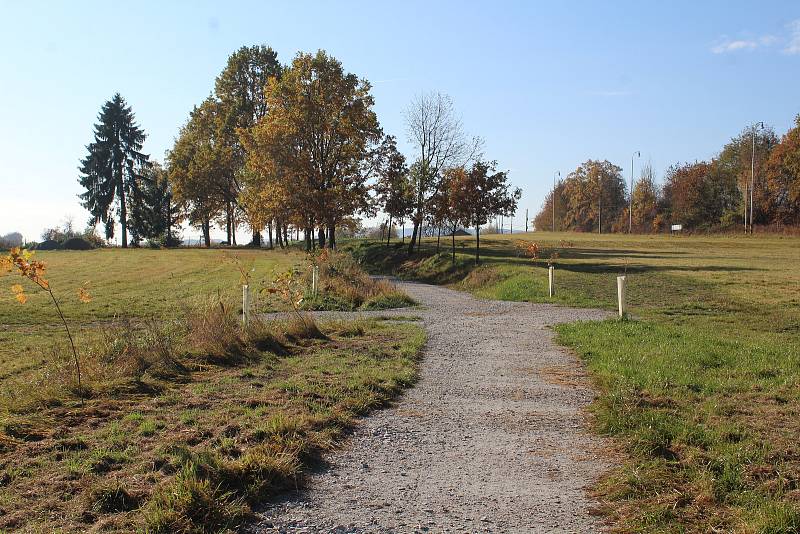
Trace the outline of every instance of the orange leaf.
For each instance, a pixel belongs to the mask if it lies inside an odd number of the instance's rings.
[[[24,292],[24,290],[23,286],[19,284],[16,284],[11,286],[11,291],[16,294],[19,294]]]
[[[24,293],[17,293],[15,296],[16,300],[21,304],[25,304],[27,302],[28,298]]]

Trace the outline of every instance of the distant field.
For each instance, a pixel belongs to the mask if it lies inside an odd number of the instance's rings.
[[[248,250],[192,249],[151,250],[147,249],[101,249],[92,251],[37,251],[34,257],[47,262],[47,276],[61,301],[64,312],[79,337],[91,336],[95,331],[118,319],[140,319],[169,317],[185,309],[201,298],[221,296],[225,299],[241,300],[240,274],[232,258],[239,258],[242,265],[253,266],[253,279],[270,278],[274,270],[286,269],[303,258],[298,252]],[[22,370],[35,367],[48,357],[47,353],[54,343],[65,339],[56,313],[45,294],[35,290],[18,276],[0,276],[0,379]],[[9,287],[20,282],[26,287],[30,300],[24,306],[16,303]],[[76,297],[77,288],[87,280],[92,298],[91,303],[81,304]]]
[[[425,242],[422,256],[409,260],[399,248],[364,243],[351,245],[357,255],[375,270],[451,285],[484,297],[520,301],[547,302],[547,259],[556,252],[557,303],[615,309],[617,275],[627,273],[631,320],[558,326],[560,342],[574,348],[586,361],[603,395],[593,404],[597,431],[617,438],[632,460],[606,478],[596,489],[608,502],[607,511],[620,531],[667,532],[693,531],[792,532],[800,531],[800,241],[797,237],[641,236],[556,233],[481,236],[481,267],[474,268],[473,238],[457,238],[457,265],[451,265],[447,240],[442,240],[442,255],[435,255],[435,242]],[[518,243],[534,241],[540,245],[539,261],[517,256]]]

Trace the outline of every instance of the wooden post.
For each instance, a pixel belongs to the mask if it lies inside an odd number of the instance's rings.
[[[554,279],[554,267],[550,266],[548,270],[549,284],[549,297],[553,298],[555,294]]]
[[[626,311],[626,276],[618,276],[617,279],[618,301],[618,311],[620,319],[625,317]]]
[[[250,306],[250,302],[249,285],[242,285],[242,299],[243,304],[242,311],[243,322],[246,327],[249,322]]]

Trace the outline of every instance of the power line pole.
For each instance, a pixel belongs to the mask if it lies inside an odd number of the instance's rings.
[[[752,139],[751,174],[750,195],[750,211],[749,215],[750,229],[751,236],[753,232],[753,192],[755,183],[754,180],[754,165],[755,155],[756,133],[757,128],[763,129],[764,127],[763,121],[758,123],[754,124],[753,128]]]

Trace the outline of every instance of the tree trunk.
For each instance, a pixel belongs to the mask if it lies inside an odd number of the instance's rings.
[[[401,238],[401,242],[404,243],[405,226],[405,222],[403,220],[402,229]]]
[[[229,201],[226,205],[226,240],[228,245],[231,245],[232,241],[231,236],[231,206]]]
[[[255,230],[253,231],[252,240],[252,245],[255,247],[260,248],[262,243],[262,240],[260,231]]]
[[[319,225],[317,229],[318,235],[318,239],[319,247],[321,248],[325,248],[326,240],[325,232],[324,229],[323,225]]]
[[[305,246],[306,248],[306,252],[311,252],[312,250],[312,245],[313,241],[312,236],[312,231],[310,227],[306,227],[304,230],[304,237],[306,245]]]
[[[336,249],[335,225],[333,221],[329,222],[327,227],[328,237],[328,248],[332,249]]]
[[[452,264],[455,265],[456,256],[455,255],[455,231],[456,229],[454,224],[452,231]]]
[[[283,228],[284,236],[284,242],[287,247],[289,246],[289,235],[288,224],[284,224]]]
[[[442,228],[440,224],[438,228],[437,240],[436,253],[438,254],[440,250],[440,244],[441,232]]]
[[[418,226],[416,220],[415,220],[409,247],[408,248],[408,254],[412,254],[414,251],[414,246],[417,238],[418,230]]]
[[[207,217],[202,223],[202,227],[204,242],[206,248],[210,248],[211,243],[210,238],[210,221]]]
[[[127,231],[127,212],[126,199],[125,195],[124,186],[121,175],[119,181],[120,212],[120,216],[122,239],[122,248],[128,248]]]
[[[480,233],[480,226],[476,224],[476,265],[479,264],[480,259],[479,258]]]
[[[390,243],[391,231],[391,226],[392,218],[390,214],[388,225],[387,238],[387,247],[388,247]]]

